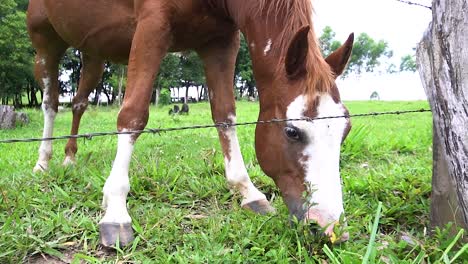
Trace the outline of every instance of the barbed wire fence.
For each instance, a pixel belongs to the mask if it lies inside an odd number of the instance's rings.
[[[396,0],[396,1],[410,5],[412,5],[426,8],[432,10],[432,8],[433,7],[429,6],[415,2],[404,0]]]
[[[198,125],[163,128],[152,128],[140,130],[121,131],[97,132],[73,135],[68,135],[43,138],[27,138],[5,139],[0,139],[0,144],[23,143],[29,142],[50,141],[62,140],[75,138],[76,139],[82,138],[85,139],[90,140],[96,137],[110,136],[127,134],[160,134],[168,132],[187,130],[214,128],[225,128],[242,126],[281,123],[296,121],[302,121],[311,122],[320,120],[344,118],[373,117],[387,115],[401,115],[415,113],[433,112],[429,109],[419,109],[417,110],[387,111],[388,112],[375,112],[356,114],[309,118],[285,119],[278,119],[264,120],[245,122],[234,123],[220,122],[213,124]]]

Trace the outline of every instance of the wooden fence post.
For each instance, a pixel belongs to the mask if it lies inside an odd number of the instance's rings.
[[[452,227],[452,233],[455,233],[457,225],[463,224],[463,216],[461,210],[459,210],[459,200],[458,200],[456,184],[449,174],[448,165],[442,144],[441,138],[436,129],[433,129],[433,173],[432,182],[431,205],[430,219],[432,227],[442,227],[451,222],[458,224]]]
[[[0,105],[0,129],[11,129],[15,128],[16,120],[16,115],[15,110],[13,106],[4,105]]]
[[[436,226],[443,226],[448,222],[453,222],[466,230],[468,226],[468,47],[468,0],[434,0],[432,6],[433,19],[417,49],[417,63],[421,78],[433,112],[434,129],[434,155],[433,188],[431,208],[431,225]]]

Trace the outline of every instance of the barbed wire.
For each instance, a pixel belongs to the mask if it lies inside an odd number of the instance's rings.
[[[90,140],[96,137],[119,135],[140,134],[159,134],[167,132],[212,128],[227,128],[232,127],[253,125],[262,124],[282,123],[296,121],[303,121],[312,122],[317,120],[362,117],[389,115],[400,115],[414,113],[432,112],[430,109],[420,109],[418,110],[388,111],[389,112],[372,112],[368,113],[333,116],[309,118],[285,119],[278,119],[264,120],[245,122],[234,123],[220,122],[214,124],[204,125],[198,125],[177,127],[163,128],[149,129],[124,131],[97,132],[84,134],[70,135],[42,138],[30,138],[8,139],[4,139],[0,140],[0,144],[33,142],[62,140],[67,139],[77,139],[82,138]]]
[[[432,10],[432,7],[431,6],[427,6],[419,3],[403,0],[396,0],[396,1],[410,5],[413,5],[422,7],[427,8],[431,10]]]

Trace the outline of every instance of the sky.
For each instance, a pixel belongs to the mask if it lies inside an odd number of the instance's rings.
[[[315,13],[313,17],[314,27],[319,37],[325,26],[330,26],[336,34],[336,40],[344,42],[350,33],[354,32],[356,36],[364,32],[374,39],[387,41],[390,49],[395,53],[390,61],[399,67],[401,57],[408,54],[414,54],[413,49],[422,38],[431,20],[432,14],[430,9],[403,3],[393,0],[313,0]],[[372,91],[377,91],[382,100],[425,100],[426,97],[419,78],[419,74],[406,72],[399,74],[385,74],[367,73],[338,80],[338,85],[343,100],[368,100]],[[411,0],[430,7],[431,0]]]

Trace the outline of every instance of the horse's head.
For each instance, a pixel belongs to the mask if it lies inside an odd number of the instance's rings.
[[[291,214],[300,219],[313,221],[323,227],[327,235],[332,236],[334,226],[344,212],[341,183],[339,168],[340,147],[351,128],[350,121],[347,117],[309,121],[293,121],[264,125],[258,125],[256,131],[256,147],[258,160],[265,173],[271,177],[280,189],[284,200]],[[297,32],[289,45],[281,71],[271,83],[270,98],[273,102],[261,107],[260,119],[284,118],[291,119],[311,118],[347,115],[348,111],[341,101],[339,93],[335,83],[335,78],[343,72],[349,59],[353,43],[353,34],[348,39],[345,44],[324,60],[320,58],[311,58],[309,27],[303,27]],[[326,69],[319,71],[312,67],[322,67]],[[343,235],[340,240],[346,240],[348,235]]]

